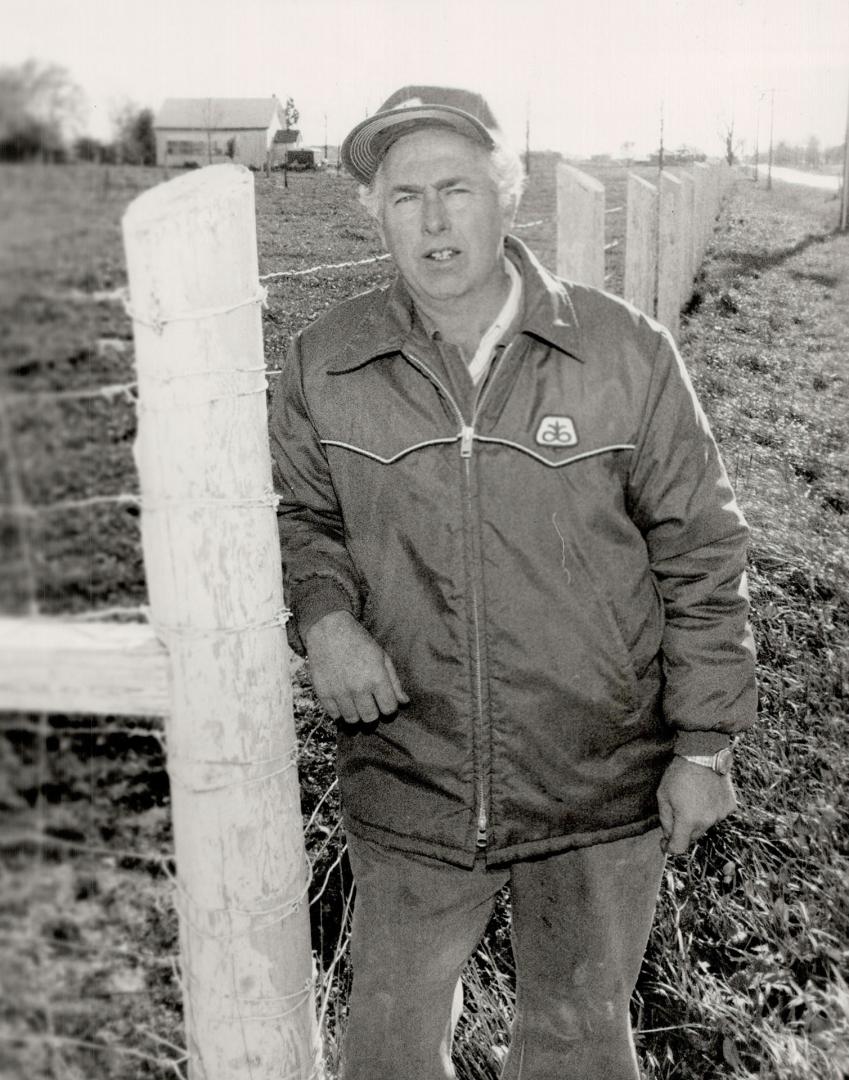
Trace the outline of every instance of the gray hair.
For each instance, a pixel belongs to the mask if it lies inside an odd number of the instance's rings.
[[[499,204],[504,211],[512,207],[512,214],[516,213],[526,181],[526,175],[519,153],[502,143],[496,142],[495,146],[487,154],[491,176],[497,189]],[[371,215],[379,221],[383,182],[383,158],[370,185],[359,185],[358,197],[360,202]]]

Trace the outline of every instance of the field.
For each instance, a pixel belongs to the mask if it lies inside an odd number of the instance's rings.
[[[701,841],[692,857],[672,858],[633,1010],[647,1080],[762,1077],[766,1080],[837,1080],[849,1074],[849,938],[846,699],[849,692],[849,428],[849,235],[834,234],[838,208],[833,196],[777,184],[771,194],[741,179],[730,194],[682,323],[681,346],[753,530],[750,581],[760,659],[761,721],[737,749],[740,812]],[[0,716],[0,804],[5,815],[0,889],[0,1076],[14,1080],[168,1077],[184,1076],[167,786],[161,725],[136,717]],[[158,170],[72,167],[4,168],[0,177],[0,498],[0,612],[86,613],[94,609],[133,619],[145,598],[131,447],[135,429],[131,327],[113,291],[125,281],[119,224],[125,205],[164,174]],[[343,951],[348,874],[340,850],[332,775],[332,725],[319,713],[304,668],[296,676],[295,702],[308,850],[314,864],[313,943],[322,971],[321,996],[331,1074],[349,977]],[[353,184],[336,174],[281,177],[256,177],[260,275],[378,257],[382,250],[368,218],[353,202]],[[502,904],[470,972],[456,1059],[462,1080],[494,1078],[507,1035],[512,991],[507,908]],[[342,298],[388,279],[391,268],[383,261],[269,280],[269,305],[263,316],[267,366],[273,379],[293,330]],[[554,260],[553,160],[536,155],[517,231],[549,266]],[[609,214],[608,288],[620,287],[624,213]],[[624,171],[603,169],[609,209],[624,205]]]

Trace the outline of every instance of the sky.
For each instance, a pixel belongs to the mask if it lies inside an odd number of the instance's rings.
[[[484,93],[508,139],[520,148],[549,149],[576,156],[605,153],[645,154],[658,146],[662,117],[666,148],[687,144],[714,156],[723,152],[722,135],[732,123],[745,152],[768,145],[771,112],[775,139],[804,144],[815,135],[825,147],[844,142],[849,104],[849,0],[528,0],[0,0],[0,67],[33,58],[65,65],[89,101],[85,129],[100,138],[110,137],[115,110],[127,103],[158,109],[165,97],[293,97],[305,145],[337,144],[354,124],[375,110],[397,88],[412,83],[464,86]]]

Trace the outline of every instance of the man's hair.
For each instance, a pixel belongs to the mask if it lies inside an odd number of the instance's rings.
[[[514,215],[517,210],[526,181],[526,175],[518,152],[497,141],[492,150],[488,151],[481,147],[481,152],[487,155],[491,175],[496,187],[500,206],[504,211],[512,205]],[[383,179],[383,161],[381,162],[370,185],[359,185],[359,201],[371,215],[379,221]]]

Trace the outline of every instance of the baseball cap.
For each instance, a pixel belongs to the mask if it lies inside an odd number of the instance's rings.
[[[412,85],[403,87],[391,95],[372,116],[356,125],[343,141],[340,152],[342,161],[348,171],[362,184],[370,184],[383,157],[394,142],[406,134],[425,126],[444,126],[490,149],[496,144],[493,135],[499,128],[486,101],[479,93],[457,88]]]

